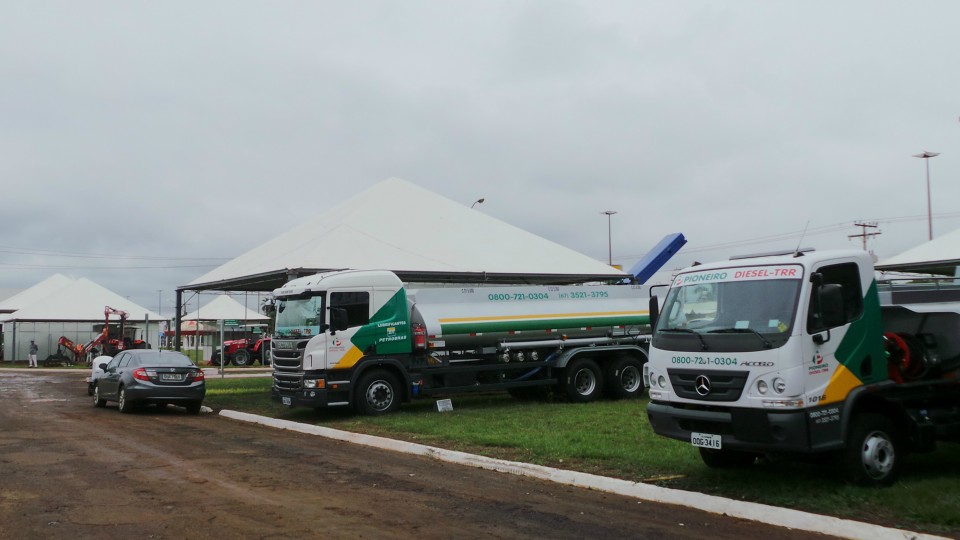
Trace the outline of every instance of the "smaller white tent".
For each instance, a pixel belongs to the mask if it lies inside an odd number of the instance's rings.
[[[161,316],[85,278],[80,278],[56,290],[52,293],[3,317],[7,321],[103,321],[105,306],[127,312],[127,321],[142,321],[146,318],[155,321],[162,320]]]
[[[877,270],[888,271],[896,271],[917,272],[936,268],[953,267],[960,265],[960,229],[921,244],[898,255],[879,262],[876,266]]]
[[[186,315],[181,319],[184,321],[206,321],[229,320],[245,321],[255,323],[263,323],[269,320],[269,317],[260,314],[253,310],[246,308],[238,301],[226,295],[220,295],[210,302],[193,312]]]
[[[58,273],[47,278],[33,286],[14,295],[0,302],[0,314],[5,313],[11,313],[28,306],[39,300],[47,297],[57,290],[58,290],[73,282],[73,280]]]
[[[57,275],[8,300],[7,305],[18,307],[16,311],[0,315],[3,333],[3,358],[8,361],[26,359],[29,342],[34,340],[40,348],[39,355],[41,359],[57,352],[59,338],[64,337],[76,343],[86,343],[100,333],[107,318],[105,307],[127,312],[125,330],[134,334],[133,339],[142,339],[155,346],[159,342],[161,316],[85,278],[73,280]],[[110,315],[110,325],[119,324],[119,316]]]

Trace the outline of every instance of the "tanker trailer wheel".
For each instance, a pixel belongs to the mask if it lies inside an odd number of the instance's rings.
[[[564,371],[560,385],[563,392],[571,401],[581,403],[593,401],[599,397],[603,386],[603,378],[600,368],[592,359],[582,358],[570,362]]]
[[[635,358],[627,356],[614,359],[608,363],[605,375],[607,395],[614,399],[628,399],[641,397],[644,391],[643,374],[643,363]]]
[[[239,349],[232,357],[232,363],[237,366],[243,367],[244,366],[253,365],[252,356],[249,351],[244,349]]]
[[[381,415],[396,411],[400,405],[400,387],[396,377],[387,371],[378,369],[368,372],[360,378],[355,390],[355,407],[360,414],[371,415]]]
[[[843,451],[841,458],[841,466],[847,479],[857,484],[879,487],[893,484],[899,473],[902,454],[898,432],[895,425],[885,417],[879,414],[862,414],[853,418],[851,432],[847,447]]]

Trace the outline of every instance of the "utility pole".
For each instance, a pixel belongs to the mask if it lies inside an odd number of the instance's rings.
[[[876,232],[867,232],[867,228],[877,228],[878,224],[875,222],[855,222],[854,226],[861,227],[862,231],[860,234],[848,235],[848,238],[862,238],[863,251],[867,251],[867,242],[868,238],[882,234],[882,231],[877,230]]]

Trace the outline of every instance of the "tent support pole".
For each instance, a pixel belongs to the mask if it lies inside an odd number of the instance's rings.
[[[176,291],[176,306],[174,338],[174,344],[175,342],[174,350],[179,351],[181,350],[181,324],[182,310],[182,291],[178,289]]]

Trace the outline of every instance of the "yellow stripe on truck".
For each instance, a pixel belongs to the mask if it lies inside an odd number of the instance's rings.
[[[838,364],[828,384],[824,393],[824,399],[818,404],[822,405],[844,401],[850,392],[850,391],[864,384],[853,373],[842,364]]]

